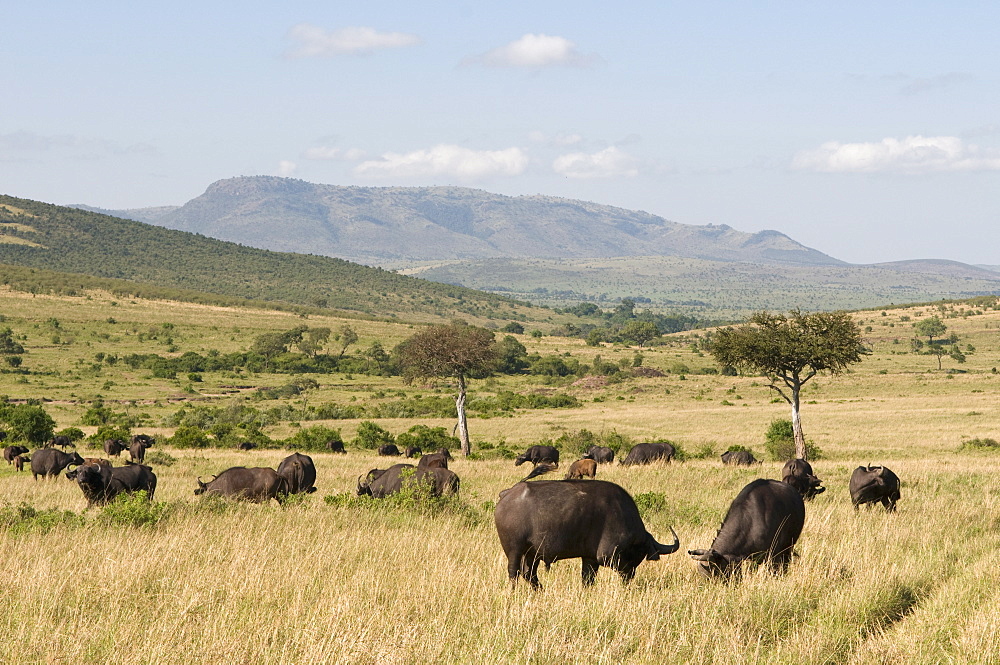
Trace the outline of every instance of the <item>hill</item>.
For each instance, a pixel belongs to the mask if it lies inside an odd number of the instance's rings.
[[[328,257],[282,253],[258,249],[106,215],[0,195],[0,264],[139,283],[167,289],[203,292],[244,299],[346,310],[380,316],[400,316],[418,319],[449,317],[459,313],[476,317],[539,320],[550,317],[552,313],[514,302],[506,297],[482,293],[467,288],[431,282]],[[59,278],[46,273],[50,284]]]
[[[742,261],[769,264],[839,265],[843,262],[804,246],[776,231],[744,233],[725,225],[696,226],[676,223],[647,213],[581,201],[540,195],[511,197],[461,187],[349,187],[315,184],[288,178],[257,176],[221,180],[209,186],[204,194],[177,208],[107,211],[112,214],[271,250],[320,254],[385,266],[388,262],[447,259],[522,258],[531,257],[566,258],[630,256],[679,256],[722,261]]]

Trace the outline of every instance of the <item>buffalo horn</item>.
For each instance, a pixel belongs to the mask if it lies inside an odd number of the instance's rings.
[[[671,526],[670,529],[674,538],[674,543],[670,545],[666,545],[656,542],[657,554],[671,554],[675,552],[679,549],[679,539],[676,533]]]

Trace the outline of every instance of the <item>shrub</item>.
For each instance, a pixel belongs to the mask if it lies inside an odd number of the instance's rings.
[[[384,444],[390,443],[394,443],[394,438],[388,431],[371,421],[363,421],[359,425],[354,443],[356,447],[368,449],[375,449]]]
[[[436,450],[440,448],[457,449],[460,445],[460,440],[456,437],[449,435],[444,427],[430,427],[418,424],[412,427],[405,433],[398,435],[395,442],[401,447],[416,446],[425,451]]]
[[[170,466],[174,464],[178,461],[177,458],[162,450],[155,449],[149,450],[145,453],[144,463],[151,466]]]
[[[765,435],[765,448],[772,461],[784,461],[796,458],[796,455],[792,421],[784,419],[775,419],[771,423]],[[806,441],[806,454],[809,460],[821,459],[822,454],[820,448],[810,441]]]
[[[0,506],[0,528],[11,534],[21,534],[35,532],[45,533],[59,526],[82,526],[85,522],[83,517],[71,511],[63,511],[56,509],[37,510],[31,505],[23,502],[15,506]]]
[[[695,452],[688,453],[688,459],[715,459],[717,456],[715,445],[713,442],[707,442],[700,445]]]
[[[343,442],[340,430],[320,425],[315,425],[300,430],[283,442],[284,446],[291,450],[301,450],[321,452],[328,451],[327,444],[330,440]]]
[[[166,442],[171,446],[179,448],[204,448],[213,447],[213,442],[205,431],[197,427],[185,425],[177,428],[173,436]]]
[[[1000,442],[991,438],[976,438],[963,442],[958,449],[959,452],[978,452],[983,451],[1000,452]]]
[[[19,404],[15,405],[3,404],[0,408],[0,420],[6,423],[12,440],[23,440],[38,445],[45,443],[53,436],[55,422],[41,406],[30,404]]]
[[[134,493],[121,494],[103,507],[101,513],[97,519],[98,523],[115,526],[134,527],[154,526],[167,517],[171,510],[170,504],[163,502],[154,502],[150,501],[146,492],[142,490]]]

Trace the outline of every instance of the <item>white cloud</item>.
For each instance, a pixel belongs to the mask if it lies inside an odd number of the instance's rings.
[[[397,153],[386,153],[378,160],[364,161],[355,168],[355,173],[363,176],[386,177],[435,176],[442,175],[452,176],[463,180],[473,180],[495,176],[514,176],[524,172],[528,163],[528,157],[521,149],[516,147],[495,151],[478,151],[455,145],[441,144],[425,150],[419,150],[403,154]]]
[[[357,161],[365,158],[366,154],[363,150],[355,148],[345,149],[337,147],[328,147],[320,146],[307,149],[303,154],[304,159],[318,160]]]
[[[278,167],[278,175],[284,177],[288,177],[293,175],[297,170],[297,165],[293,162],[286,160],[280,160]]]
[[[553,66],[572,66],[585,67],[593,65],[598,59],[595,55],[585,55],[580,53],[573,42],[563,37],[528,33],[517,40],[477,56],[471,56],[465,59],[465,64],[478,64],[493,67],[538,68]]]
[[[901,139],[887,138],[875,143],[850,143],[828,142],[816,149],[800,152],[794,157],[792,165],[795,169],[825,172],[886,172],[919,173],[955,171],[1000,170],[1000,154],[982,150],[977,146],[964,143],[961,138],[948,136],[926,137],[917,135]]]
[[[563,155],[554,160],[552,167],[555,172],[567,177],[583,179],[617,177],[633,177],[639,174],[636,160],[616,147],[612,146],[598,152],[589,154],[580,152]]]
[[[316,57],[357,54],[369,54],[377,50],[412,46],[420,43],[420,39],[415,35],[397,32],[379,32],[370,27],[348,27],[330,31],[307,23],[300,23],[290,28],[287,37],[298,44],[286,52],[287,57]]]

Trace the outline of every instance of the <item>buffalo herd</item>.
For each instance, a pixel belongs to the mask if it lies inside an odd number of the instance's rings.
[[[559,467],[559,449],[549,445],[534,445],[514,459],[515,467],[530,461],[534,467],[529,476],[500,493],[493,515],[512,586],[522,577],[532,588],[540,588],[538,564],[549,566],[557,560],[579,558],[584,587],[594,583],[599,566],[612,567],[626,583],[633,578],[639,563],[679,551],[680,541],[671,526],[672,544],[662,544],[646,529],[634,498],[616,483],[596,479],[598,466],[614,463],[615,450],[594,445],[568,467],[564,480],[533,480]],[[744,561],[764,565],[776,573],[786,572],[805,522],[805,503],[826,490],[806,459],[791,459],[782,466],[781,481],[761,478],[751,481],[733,499],[709,548],[687,551],[705,576],[725,578],[740,574]],[[118,496],[143,491],[151,501],[157,488],[157,475],[144,463],[147,449],[156,443],[149,435],[136,435],[127,443],[114,438],[104,442],[104,453],[113,458],[128,450],[131,460],[116,468],[106,459],[81,457],[67,437],[55,437],[34,452],[19,444],[4,447],[4,459],[20,471],[27,463],[35,479],[64,475],[78,485],[89,507],[108,503]],[[194,495],[215,495],[259,504],[275,499],[280,505],[291,495],[316,493],[316,468],[311,457],[294,451],[280,462],[277,468],[236,466],[224,470],[206,482],[197,477]],[[449,466],[451,454],[445,447],[428,454],[410,446],[404,453],[418,462],[371,469],[357,480],[356,495],[380,499],[415,489],[434,497],[457,495],[461,482]],[[900,479],[890,468],[870,465],[855,468],[848,489],[854,509],[881,503],[887,513],[895,511],[900,495]],[[634,445],[618,463],[623,466],[669,463],[678,455],[672,443],[661,441]],[[760,464],[747,449],[734,449],[721,455],[725,465],[744,466]],[[396,445],[388,444],[378,449],[379,456],[402,456]],[[341,441],[330,441],[326,446],[331,452],[346,453]]]

